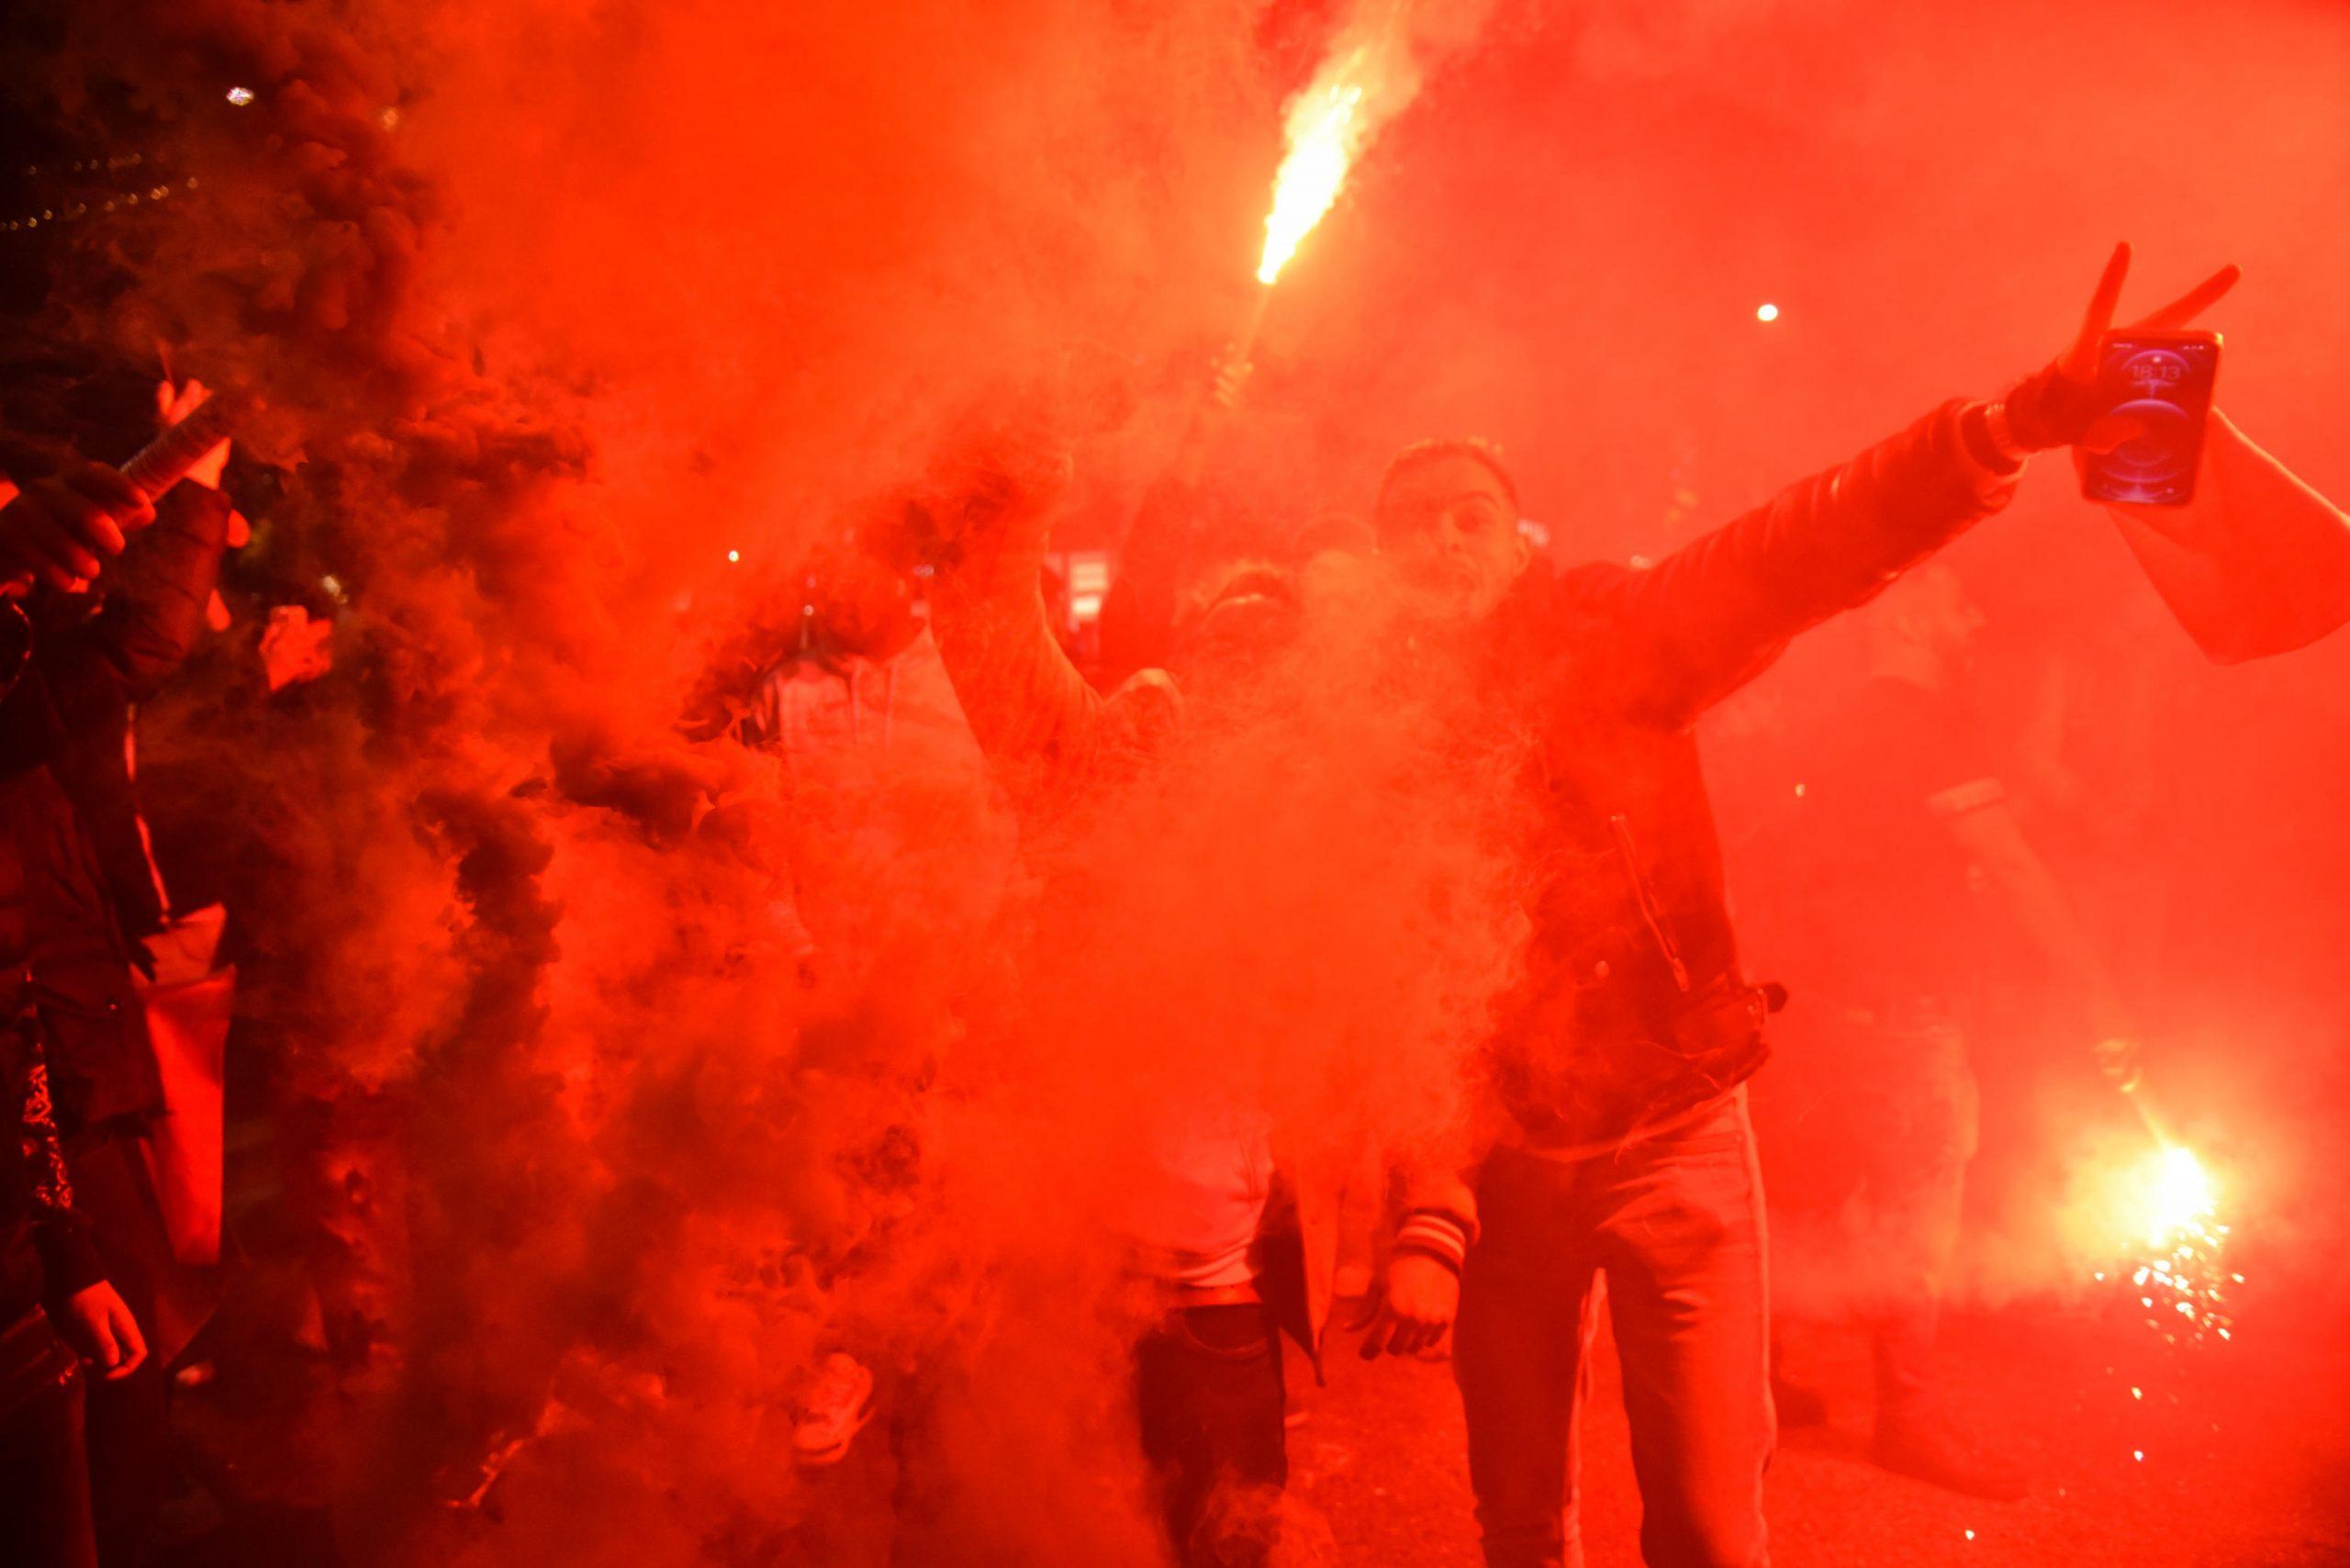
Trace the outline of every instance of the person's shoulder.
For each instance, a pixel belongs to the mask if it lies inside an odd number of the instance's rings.
[[[1561,603],[1592,606],[1603,605],[1640,577],[1649,568],[1609,559],[1596,559],[1582,562],[1552,573],[1552,593]]]
[[[1494,612],[1495,630],[1505,635],[1515,633],[1537,635],[1547,642],[1575,622],[1606,616],[1625,585],[1636,576],[1634,569],[1610,561],[1590,561],[1561,568],[1539,558],[1529,566],[1501,600]]]

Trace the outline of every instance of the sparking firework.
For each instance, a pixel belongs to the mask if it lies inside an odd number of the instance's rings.
[[[2223,1342],[2231,1339],[2234,1323],[2228,1307],[2229,1286],[2242,1280],[2228,1271],[2225,1259],[2230,1226],[2218,1218],[2218,1186],[2192,1149],[2169,1142],[2151,1154],[2133,1173],[2133,1189],[2138,1193],[2145,1251],[2131,1268],[2130,1279],[2149,1322],[2171,1343],[2198,1343],[2211,1336]]]

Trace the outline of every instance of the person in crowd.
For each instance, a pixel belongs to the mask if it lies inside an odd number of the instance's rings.
[[[165,1085],[137,983],[152,968],[145,943],[163,931],[167,913],[137,808],[130,740],[133,706],[178,668],[204,625],[221,557],[241,522],[218,487],[226,442],[153,507],[116,470],[12,440],[16,497],[0,515],[0,576],[37,583],[23,607],[26,655],[0,710],[0,968],[17,988],[23,1027],[31,1030],[68,1165],[105,1274],[151,1335],[175,1258],[142,1141],[165,1107]],[[90,1473],[101,1559],[112,1568],[141,1561],[166,1480],[163,1355],[132,1361],[92,1391],[88,1410]],[[189,412],[202,391],[162,386],[156,407],[167,424]]]
[[[1765,890],[1773,962],[1797,1001],[1790,1014],[1799,1042],[1785,1071],[1804,1087],[1799,1107],[1780,1106],[1785,1139],[1807,1152],[1782,1196],[1791,1238],[1826,1215],[1873,1349],[1876,1406],[1872,1457],[1886,1468],[1974,1495],[2011,1499],[2026,1490],[2022,1472],[1955,1432],[1938,1396],[1933,1356],[1942,1296],[1958,1238],[1965,1171],[1978,1143],[1978,1093],[1966,1038],[1983,1014],[1983,992],[2018,937],[2084,1018],[2099,1060],[2123,1078],[2133,1072],[2138,1032],[2117,983],[2054,874],[2022,830],[1969,678],[1984,620],[1954,569],[1935,561],[1900,580],[1860,617],[1865,673],[1837,702],[1834,722],[1801,747],[1800,794],[1784,793],[1769,860],[1783,869]]]
[[[876,519],[845,542],[815,549],[797,576],[800,594],[790,645],[758,673],[738,732],[747,745],[772,750],[790,767],[837,767],[859,754],[913,751],[946,764],[976,766],[979,758],[945,671],[919,596],[920,581],[896,555],[891,534],[906,526],[898,519]]]
[[[846,1177],[845,1199],[824,1229],[794,1238],[786,1269],[831,1319],[832,1346],[808,1369],[795,1397],[791,1457],[803,1468],[835,1465],[890,1398],[878,1347],[859,1332],[856,1281],[875,1269],[918,1192],[929,1134],[929,1088],[954,1023],[948,998],[908,979],[943,970],[926,951],[954,922],[939,902],[952,890],[983,902],[1001,885],[1010,846],[996,826],[989,778],[931,633],[913,539],[925,522],[911,500],[890,496],[856,510],[837,536],[812,548],[789,577],[789,612],[755,621],[753,634],[706,684],[699,707],[705,735],[719,716],[743,744],[778,759],[792,881],[774,907],[798,959],[810,1036],[834,1066],[811,1079],[812,1094],[830,1094],[833,1073],[855,1073],[856,1091],[817,1103],[845,1111],[837,1117],[816,1115]]]
[[[10,978],[9,1020],[0,1030],[0,1094],[8,1109],[0,1137],[0,1529],[28,1568],[88,1568],[98,1561],[85,1449],[85,1368],[110,1384],[136,1375],[148,1357],[143,1337],[129,1308],[106,1277],[85,1218],[73,1208],[71,1182],[58,1135],[40,1034],[21,979]]]
[[[1747,1566],[1767,1559],[1762,1483],[1774,1447],[1762,1194],[1741,1085],[1764,1061],[1765,993],[1742,978],[1723,898],[1720,857],[1691,729],[1697,717],[1765,667],[1794,635],[1862,602],[2007,501],[2028,454],[2082,442],[2093,420],[2096,345],[2112,319],[2129,259],[2124,246],[2107,267],[2078,337],[2061,357],[1992,402],[1951,401],[1846,464],[1808,478],[1646,570],[1594,563],[1557,576],[1531,569],[1514,481],[1491,449],[1467,442],[1429,442],[1401,453],[1383,476],[1374,517],[1382,550],[1427,594],[1431,633],[1474,638],[1490,649],[1489,700],[1500,721],[1534,726],[1539,748],[1525,780],[1545,825],[1530,851],[1542,874],[1528,972],[1491,1048],[1491,1092],[1505,1114],[1493,1148],[1444,1202],[1418,1206],[1404,1221],[1366,1351],[1417,1352],[1452,1332],[1485,1559],[1499,1568],[1580,1562],[1573,1510],[1573,1429],[1603,1271],[1622,1365],[1648,1562]],[[2231,268],[2141,323],[2151,330],[2183,325],[2232,286]]]
[[[86,1216],[76,1213],[59,1126],[50,1056],[88,1041],[75,1025],[129,1026],[131,970],[95,846],[76,809],[73,766],[107,739],[106,725],[130,682],[157,672],[151,623],[116,606],[102,631],[88,617],[92,588],[124,552],[129,532],[154,521],[155,509],[116,469],[11,441],[7,504],[0,512],[0,576],[17,587],[7,610],[19,633],[0,700],[0,968],[8,976],[0,1090],[9,1132],[0,1151],[0,1222],[6,1225],[5,1368],[0,1418],[6,1425],[6,1508],[11,1540],[27,1543],[36,1562],[83,1564],[97,1561],[84,1433],[86,1391],[68,1342],[116,1385],[138,1373],[148,1359],[139,1322],[110,1282]],[[72,1089],[86,1113],[91,1067],[142,1058],[116,1039],[77,1056]]]
[[[1177,622],[1190,592],[1225,561],[1247,554],[1262,542],[1263,520],[1252,516],[1243,498],[1209,478],[1209,455],[1235,416],[1253,367],[1228,350],[1214,366],[1205,391],[1191,413],[1171,462],[1145,490],[1123,541],[1116,574],[1102,600],[1099,624],[1100,679],[1112,687],[1146,669],[1165,668],[1174,657]]]
[[[1183,1563],[1223,1568],[1266,1562],[1279,1540],[1278,1497],[1287,1480],[1281,1336],[1285,1330],[1317,1358],[1329,1318],[1345,1159],[1295,1158],[1304,1140],[1225,1085],[1202,1082],[1158,1105],[1121,1178],[1123,1223],[1136,1271],[1160,1309],[1134,1348],[1134,1389],[1143,1451],[1156,1480],[1169,1537]],[[1035,584],[1060,476],[1033,450],[1016,442],[991,456],[962,516],[946,520],[955,562],[937,577],[939,646],[977,737],[1020,814],[1030,850],[1058,863],[1058,828],[1160,765],[1186,735],[1188,704],[1228,696],[1296,634],[1301,574],[1265,561],[1237,561],[1210,571],[1183,597],[1169,632],[1174,670],[1144,668],[1105,695],[1092,689],[1051,637]],[[1341,1157],[1360,1145],[1335,1142]]]

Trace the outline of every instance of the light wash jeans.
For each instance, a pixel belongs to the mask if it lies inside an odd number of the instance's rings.
[[[1455,1338],[1456,1371],[1467,1416],[1471,1469],[1487,1562],[1494,1568],[1556,1568],[1583,1562],[1575,1510],[1574,1429],[1595,1317],[1595,1275],[1604,1271],[1622,1369],[1634,1463],[1643,1506],[1641,1553],[1651,1568],[1760,1568],[1768,1559],[1761,1494],[1775,1436],[1768,1381],[1767,1287],[1762,1195],[1743,1092],[1698,1121],[1604,1155],[1566,1162],[1505,1148],[1489,1158],[1477,1182],[1482,1232],[1466,1265]]]

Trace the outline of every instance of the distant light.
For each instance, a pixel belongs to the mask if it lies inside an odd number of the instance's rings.
[[[1970,1541],[1975,1540],[1975,1531],[1971,1529],[1966,1529],[1964,1532],[1965,1539]]]
[[[1803,782],[1796,782],[1794,787],[1794,793],[1798,797],[1804,797],[1807,792],[1807,785]]]
[[[254,101],[255,95],[252,89],[242,86],[232,86],[226,94],[227,101],[232,105],[240,106],[248,106]]]
[[[1774,303],[1765,302],[1757,308],[1755,314],[1758,320],[1764,323],[1775,321],[1780,314],[1779,308]]]
[[[2133,1450],[2132,1458],[2134,1462],[2143,1462],[2144,1456],[2143,1450]]]
[[[739,563],[742,557],[738,549],[730,549],[727,553],[727,560],[731,563]]]
[[[337,577],[331,574],[321,576],[320,586],[329,595],[340,599],[345,595],[343,586]]]

